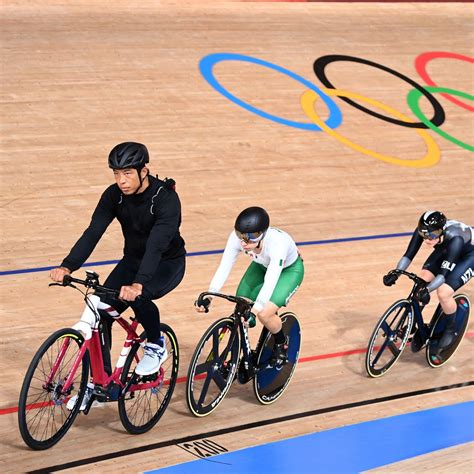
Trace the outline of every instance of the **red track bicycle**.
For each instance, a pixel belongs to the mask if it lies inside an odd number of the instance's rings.
[[[117,401],[120,419],[125,429],[132,434],[140,434],[148,431],[158,422],[169,404],[177,380],[179,361],[178,341],[174,332],[167,324],[161,324],[161,329],[169,355],[156,374],[138,377],[134,370],[141,357],[147,334],[137,334],[138,322],[132,317],[130,322],[119,316],[116,320],[126,333],[126,338],[115,368],[111,375],[105,372],[98,327],[100,318],[92,299],[103,295],[118,297],[118,291],[101,286],[96,272],[86,272],[86,280],[80,280],[67,275],[62,283],[53,283],[49,286],[70,286],[84,293],[84,300],[94,315],[94,321],[81,321],[72,328],[60,329],[47,338],[33,358],[27,371],[20,393],[18,415],[20,433],[26,444],[34,450],[43,450],[52,447],[64,436],[76,418],[86,391],[90,368],[93,391],[83,413],[87,415],[94,400],[105,402]],[[76,395],[75,405],[69,410],[66,403]],[[79,290],[76,284],[85,286],[86,291]]]

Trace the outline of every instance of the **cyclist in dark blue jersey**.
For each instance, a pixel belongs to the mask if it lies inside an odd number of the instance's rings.
[[[453,341],[456,335],[455,330],[456,312],[465,310],[456,304],[453,294],[474,276],[474,228],[456,220],[447,220],[444,214],[438,211],[427,211],[421,216],[404,255],[398,263],[397,269],[406,270],[421,247],[422,243],[434,250],[425,262],[420,277],[428,282],[427,286],[421,289],[418,298],[425,306],[429,301],[431,292],[435,290],[446,318],[446,329],[441,338],[439,345],[440,349],[448,347]],[[397,275],[390,273],[384,276],[384,284],[388,286],[393,285],[397,279]],[[415,333],[412,343],[412,349],[415,351],[420,349],[422,344],[419,337]]]
[[[161,335],[159,310],[152,300],[160,298],[178,286],[185,273],[185,246],[179,231],[181,221],[181,205],[172,180],[161,180],[150,175],[147,165],[149,161],[148,150],[142,143],[126,142],[115,146],[110,153],[108,163],[114,174],[116,183],[108,187],[102,195],[92,217],[91,223],[58,268],[52,270],[50,276],[54,281],[62,282],[64,276],[80,268],[88,258],[111,222],[116,218],[120,223],[125,242],[123,257],[105,281],[105,286],[120,290],[119,300],[102,299],[97,308],[102,316],[103,335],[108,339],[104,356],[106,367],[110,370],[110,357],[109,352],[113,319],[130,306],[147,333],[144,356],[135,369],[138,375],[148,375],[156,372],[167,355]]]

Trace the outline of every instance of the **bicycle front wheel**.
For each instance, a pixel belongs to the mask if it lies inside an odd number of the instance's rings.
[[[274,342],[274,336],[269,332],[264,330],[266,335],[257,354],[257,371],[254,381],[254,392],[259,402],[266,405],[273,403],[280,398],[287,387],[294,373],[299,357],[301,342],[301,330],[299,322],[295,314],[290,312],[281,315],[283,331],[288,340],[288,360],[286,364],[280,367],[269,366],[268,362],[273,352]]]
[[[177,339],[173,330],[167,324],[161,324],[161,330],[169,356],[162,364],[158,373],[151,376],[142,377],[138,378],[134,373],[135,368],[142,356],[142,347],[138,342],[133,345],[126,359],[122,375],[122,383],[127,384],[131,377],[135,377],[136,381],[132,381],[134,389],[128,392],[118,400],[119,415],[123,426],[130,434],[141,434],[150,430],[159,420],[165,411],[169,403],[175,387],[179,368],[179,348]],[[158,379],[158,385],[154,384]]]
[[[72,424],[79,410],[85,391],[89,369],[89,359],[87,351],[78,363],[77,369],[71,373],[74,364],[80,356],[80,350],[84,341],[81,333],[73,329],[61,329],[50,336],[41,346],[33,358],[24,379],[20,394],[18,410],[18,418],[20,433],[25,443],[33,449],[38,450],[48,449],[57,443],[66,433]],[[77,395],[77,399],[73,409],[69,411],[66,406],[69,399]],[[72,375],[72,382],[67,390],[63,390],[64,383]]]
[[[237,331],[236,322],[231,318],[223,318],[212,324],[204,334],[198,344],[192,357],[189,368],[186,386],[186,398],[189,410],[196,416],[201,417],[208,415],[214,411],[223,399],[231,387],[238,365],[240,350],[240,339]]]
[[[408,341],[413,323],[413,312],[411,304],[408,300],[399,300],[389,307],[380,319],[375,328],[370,339],[367,350],[365,363],[367,372],[370,377],[379,377],[385,374],[395,363],[401,355]]]

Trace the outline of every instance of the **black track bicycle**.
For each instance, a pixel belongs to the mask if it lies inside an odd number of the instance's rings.
[[[234,310],[230,316],[217,320],[206,331],[198,343],[191,360],[187,376],[186,395],[187,404],[192,414],[199,417],[207,416],[217,408],[224,398],[235,379],[243,385],[253,379],[254,392],[259,402],[266,405],[274,402],[280,398],[287,387],[294,373],[298,361],[301,342],[301,331],[299,321],[293,312],[285,312],[281,316],[283,330],[288,342],[288,361],[282,365],[275,365],[269,362],[275,345],[274,337],[266,328],[262,329],[256,349],[251,350],[248,334],[248,320],[253,302],[247,298],[210,292],[204,292],[198,297],[197,306],[204,306],[206,296],[220,297],[236,304]]]
[[[468,326],[471,305],[468,297],[463,294],[458,294],[454,297],[458,305],[463,310],[457,312],[456,321],[456,337],[448,347],[440,348],[439,343],[446,327],[446,323],[443,311],[440,305],[436,308],[429,324],[424,323],[422,313],[424,306],[417,300],[416,296],[421,288],[426,286],[427,282],[415,274],[400,270],[391,270],[394,274],[406,276],[413,281],[413,287],[408,297],[395,302],[386,310],[376,325],[369,342],[365,361],[366,371],[370,377],[379,377],[385,374],[397,361],[413,335],[417,332],[416,336],[419,340],[417,350],[426,347],[426,360],[430,367],[437,368],[445,364],[456,352]]]

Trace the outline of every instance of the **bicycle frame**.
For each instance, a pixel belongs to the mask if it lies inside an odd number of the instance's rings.
[[[62,387],[62,392],[67,394],[71,388],[76,373],[87,351],[89,352],[92,380],[94,384],[102,387],[105,391],[100,394],[108,398],[112,389],[119,387],[122,397],[127,392],[139,390],[145,390],[156,387],[162,383],[164,378],[164,371],[161,367],[155,379],[137,384],[134,376],[125,384],[121,381],[124,364],[133,344],[136,343],[143,344],[144,340],[137,333],[138,321],[131,317],[131,324],[122,317],[114,318],[127,334],[125,341],[114,369],[110,376],[105,370],[100,338],[99,324],[100,316],[97,310],[89,304],[87,293],[85,299],[87,305],[94,310],[95,322],[92,328],[91,338],[85,339],[74,361],[71,369]],[[73,286],[72,282],[80,283],[87,287],[96,289],[96,293],[100,295],[102,288],[110,293],[110,290],[100,286],[98,280],[88,279],[84,281],[69,277],[63,286]],[[59,364],[69,345],[69,339],[66,339],[60,349],[47,383],[53,380],[57,372]],[[137,361],[139,357],[135,356]]]
[[[411,303],[412,309],[413,307],[414,320],[417,327],[423,340],[427,340],[429,337],[429,333],[426,328],[424,322],[422,315],[422,308],[419,303],[416,299],[412,299]]]
[[[408,272],[400,270],[395,270],[393,271],[399,275],[404,275],[411,279],[414,283],[411,291],[407,299],[412,307],[414,318],[414,323],[417,327],[423,340],[428,340],[429,336],[430,336],[429,332],[425,326],[422,314],[422,310],[425,308],[420,303],[416,297],[416,294],[420,287],[424,286],[428,283],[422,279],[415,274]]]
[[[248,335],[248,326],[244,322],[248,319],[253,301],[249,300],[246,298],[233,296],[210,292],[204,292],[199,295],[198,300],[198,304],[204,300],[206,296],[216,296],[227,300],[236,303],[236,305],[233,313],[230,317],[234,320],[234,325],[230,336],[230,340],[227,346],[227,352],[223,353],[223,360],[225,360],[230,349],[233,345],[234,340],[238,332],[242,342],[241,347],[241,351],[243,355],[243,359],[244,367],[250,376],[254,376],[258,372],[259,368],[254,365],[252,358],[252,351]],[[257,345],[257,350],[262,343],[267,330],[264,329]]]

